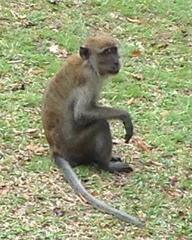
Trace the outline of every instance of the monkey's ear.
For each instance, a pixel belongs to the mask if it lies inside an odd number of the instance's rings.
[[[79,52],[80,56],[85,60],[87,60],[88,59],[90,55],[90,51],[89,48],[84,47],[80,47]]]

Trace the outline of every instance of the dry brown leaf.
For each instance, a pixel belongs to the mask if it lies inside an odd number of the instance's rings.
[[[141,24],[141,20],[137,18],[135,19],[127,17],[127,20],[132,23],[134,23]]]
[[[38,131],[37,129],[29,129],[28,128],[27,133],[34,133]]]
[[[164,118],[168,115],[168,111],[166,110],[163,111],[159,114]]]
[[[169,190],[167,191],[169,195],[170,195],[174,197],[181,196],[182,194],[182,192],[178,189],[172,189],[174,190]]]
[[[155,165],[153,166],[163,167],[163,164],[159,162],[154,161],[150,161],[150,164]]]
[[[16,84],[11,84],[10,87],[12,91],[25,90],[25,84],[23,83],[14,83]]]
[[[185,215],[184,211],[179,210],[178,213],[180,217],[184,217]]]
[[[152,151],[150,149],[144,141],[140,138],[135,136],[136,137],[132,138],[132,140],[138,148],[142,151],[144,151],[149,153]]]
[[[132,76],[137,79],[140,80],[144,79],[143,78],[142,74],[140,73],[133,73]]]
[[[114,183],[114,186],[121,187],[122,187],[127,185],[127,181],[126,180],[124,181],[123,182],[121,178],[119,181],[119,178],[117,182],[117,179]],[[118,175],[117,174],[117,176],[118,176]],[[121,174],[121,176],[122,176],[122,175]]]
[[[4,85],[0,84],[0,90],[3,90],[4,89]]]
[[[137,57],[141,55],[141,51],[137,50],[133,50],[135,51],[132,51],[131,56],[133,57]]]
[[[80,194],[77,196],[81,197],[78,199],[82,202],[81,203],[85,204],[83,203],[87,203],[87,201],[83,195]]]
[[[21,89],[21,84],[18,83],[10,85],[12,91],[16,91]]]
[[[165,44],[160,44],[162,45],[158,46],[159,49],[164,48],[166,48],[170,45],[167,43],[163,43]]]
[[[35,151],[35,150],[37,147],[37,145],[28,145],[27,148],[29,151]]]
[[[59,51],[59,55],[63,55],[61,56],[66,57],[70,54],[66,49],[60,49]]]
[[[53,23],[53,27],[56,29],[60,29],[63,25],[63,23],[60,19],[56,19]]]
[[[132,105],[135,101],[135,98],[132,98],[128,100],[127,103],[128,105]]]
[[[178,181],[179,180],[175,177],[177,176],[172,176],[170,177],[169,178],[170,184],[173,186],[175,186]]]
[[[43,155],[45,153],[45,149],[38,145],[28,145],[27,148],[28,150],[33,152],[37,155]]]
[[[94,195],[92,196],[97,197],[99,195],[98,192],[94,191],[90,193],[92,194],[90,195]]]
[[[0,197],[8,192],[9,189],[8,186],[4,185],[6,184],[0,183]]]
[[[44,71],[44,69],[37,69],[32,71],[34,75],[38,75],[43,73]]]

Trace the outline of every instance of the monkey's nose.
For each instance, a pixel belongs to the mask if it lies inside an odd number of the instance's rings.
[[[119,68],[120,65],[119,62],[114,62],[115,67]]]

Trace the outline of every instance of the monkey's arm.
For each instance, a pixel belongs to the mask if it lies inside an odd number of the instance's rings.
[[[114,119],[118,119],[122,121],[124,125],[126,132],[126,133],[125,139],[127,143],[133,135],[133,125],[131,119],[131,118],[128,112],[120,109],[106,107],[102,107],[96,106],[96,104],[92,101],[93,97],[90,92],[90,90],[85,88],[80,88],[82,89],[78,89],[77,95],[76,102],[74,106],[74,118],[77,123],[81,125],[85,125],[95,120],[103,119],[107,120]]]

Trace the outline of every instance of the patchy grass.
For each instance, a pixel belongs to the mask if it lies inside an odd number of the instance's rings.
[[[0,239],[128,239],[192,239],[192,142],[192,126],[191,122],[192,104],[192,4],[191,0],[161,1],[146,0],[140,1],[116,1],[108,0],[61,1],[9,0],[1,2],[0,9],[0,112],[0,227]],[[146,223],[141,230],[94,209],[73,193],[51,161],[42,129],[40,112],[43,90],[48,80],[57,70],[68,54],[76,51],[87,35],[103,31],[109,33],[118,39],[123,47],[124,66],[120,74],[105,85],[101,100],[103,104],[129,109],[135,126],[135,136],[129,145],[125,145],[122,138],[124,133],[121,123],[115,121],[111,124],[115,141],[114,151],[119,154],[134,167],[135,171],[131,174],[114,175],[98,170],[93,167],[79,167],[76,171],[86,187],[92,194],[112,205],[137,216]]]

